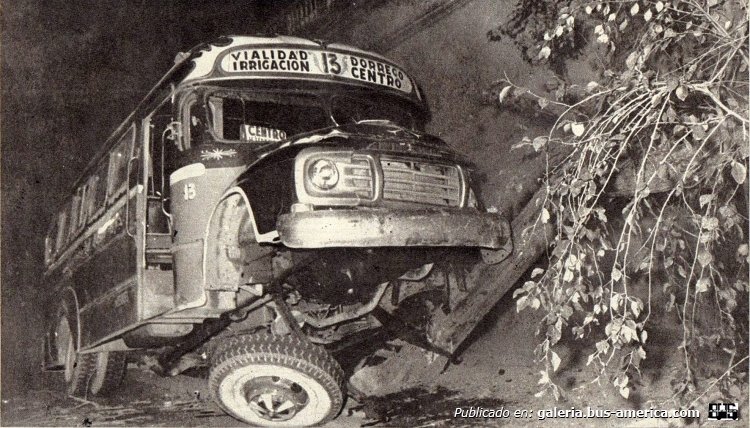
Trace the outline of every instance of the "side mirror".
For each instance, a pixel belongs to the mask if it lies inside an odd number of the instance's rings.
[[[164,132],[165,134],[165,138],[173,141],[178,142],[182,135],[181,131],[182,127],[181,122],[173,121],[168,124]]]

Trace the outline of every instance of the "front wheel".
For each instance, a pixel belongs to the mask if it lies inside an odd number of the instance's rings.
[[[343,404],[343,372],[338,363],[322,348],[293,335],[277,336],[266,334],[237,335],[220,346],[214,358],[209,379],[209,385],[215,401],[230,415],[247,423],[264,426],[310,426],[324,423],[334,418],[339,412]]]

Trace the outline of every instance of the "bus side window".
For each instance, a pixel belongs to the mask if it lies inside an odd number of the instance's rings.
[[[68,238],[69,240],[75,237],[76,233],[78,230],[78,221],[79,213],[81,202],[81,197],[77,194],[72,198],[72,201],[70,205],[69,222]]]
[[[108,194],[111,201],[121,193],[126,190],[127,170],[129,161],[131,157],[134,133],[134,129],[132,126],[120,140],[114,150],[110,155],[109,181]]]
[[[55,219],[46,237],[45,242],[45,263],[48,265],[52,263],[54,259],[56,249],[55,246],[55,241],[57,236],[58,224],[57,219]]]
[[[80,199],[80,203],[79,208],[77,222],[77,228],[79,229],[85,225],[88,218],[87,214],[88,214],[87,210],[86,210],[89,197],[89,183],[88,181],[80,187],[78,191]]]
[[[82,203],[81,214],[82,224],[84,225],[93,220],[96,212],[94,203],[99,179],[97,175],[92,175],[89,179],[86,185],[86,189]]]
[[[57,234],[55,240],[55,244],[56,252],[58,253],[62,250],[65,243],[65,239],[67,236],[66,229],[67,223],[67,213],[69,206],[65,206],[65,208],[58,214],[57,225]]]
[[[92,177],[91,202],[89,206],[89,218],[93,219],[105,205],[107,192],[107,185],[108,165],[106,157],[97,170],[96,175]]]

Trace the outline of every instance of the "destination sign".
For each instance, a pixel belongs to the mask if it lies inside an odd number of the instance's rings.
[[[221,70],[228,73],[306,74],[316,76],[337,76],[341,78],[374,84],[398,90],[407,93],[411,93],[413,88],[410,78],[399,68],[385,62],[346,53],[304,49],[272,48],[249,48],[232,50],[222,58],[220,65]]]
[[[240,130],[240,139],[244,141],[255,142],[277,142],[286,139],[286,133],[282,130],[262,126],[250,125],[244,124]]]

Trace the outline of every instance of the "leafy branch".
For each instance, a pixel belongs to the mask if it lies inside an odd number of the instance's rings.
[[[496,39],[511,38],[531,63],[550,63],[563,82],[553,94],[536,94],[505,79],[499,82],[498,102],[505,107],[520,103],[553,112],[556,118],[547,135],[523,139],[515,148],[529,146],[547,158],[546,197],[537,221],[554,225],[556,232],[546,269],[536,268],[530,280],[514,293],[519,311],[527,307],[547,311],[543,323],[545,338],[536,351],[545,368],[540,383],[559,397],[560,391],[551,374],[558,370],[559,358],[553,349],[567,330],[576,338],[597,337],[587,363],[599,365],[597,381],[608,376],[624,397],[629,396],[631,382],[640,375],[640,364],[647,356],[648,331],[655,315],[664,320],[670,313],[679,320],[682,336],[678,347],[684,361],[676,392],[691,405],[706,393],[698,391],[699,374],[708,371],[699,355],[706,352],[720,353],[729,361],[720,379],[746,383],[746,373],[737,373],[736,355],[747,359],[748,273],[747,213],[748,131],[748,5],[738,0],[602,1],[567,0],[539,6],[539,0],[520,0],[512,18],[489,36]],[[563,65],[586,49],[594,49],[603,54],[605,69],[598,78],[584,85],[570,83]]]

